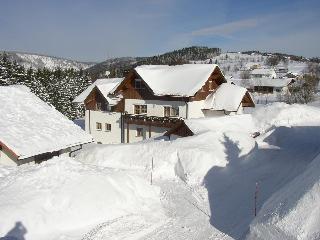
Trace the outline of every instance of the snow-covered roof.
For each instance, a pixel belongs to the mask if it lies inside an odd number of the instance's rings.
[[[233,79],[233,82],[237,84],[238,85],[249,88],[251,88],[255,86],[259,86],[276,87],[285,87],[289,85],[293,80],[292,78],[257,78],[253,79]]]
[[[193,96],[205,83],[208,79],[212,73],[218,66],[215,64],[185,64],[183,65],[176,65],[172,66],[164,65],[144,65],[136,67],[135,70],[153,91],[155,95],[165,95],[188,96]]]
[[[247,91],[247,89],[233,84],[227,83],[222,83],[214,92],[207,96],[206,100],[204,102],[204,109],[220,110],[233,111],[237,111],[243,98]]]
[[[255,69],[251,71],[251,75],[276,75],[275,71],[274,69],[260,68],[261,69],[257,68],[259,69]]]
[[[184,120],[185,123],[191,131],[195,134],[203,133],[209,131],[220,131],[222,132],[229,131],[248,132],[246,133],[254,132],[255,128],[253,120],[251,114],[242,114],[240,115],[227,116],[215,117],[210,117],[202,118],[188,119]]]
[[[20,158],[18,159],[22,159],[44,153],[56,151],[70,147],[92,142],[92,137],[58,111],[41,100],[37,97],[25,86],[2,86],[0,89],[0,100],[2,104],[0,111],[0,141],[4,144]]]
[[[83,103],[84,101],[94,88],[95,87],[97,87],[103,95],[108,101],[110,103],[109,101],[113,102],[113,100],[108,97],[108,95],[113,93],[113,92],[120,83],[122,82],[123,78],[106,78],[102,79],[98,79],[93,83],[79,95],[72,101],[75,103]]]

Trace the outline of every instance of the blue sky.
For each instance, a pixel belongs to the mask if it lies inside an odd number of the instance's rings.
[[[320,55],[320,0],[277,0],[218,0],[108,0],[0,0],[0,49],[40,53],[80,60],[87,61],[100,61],[110,57],[127,56],[146,56],[158,54],[171,50],[194,45],[200,45],[212,47],[219,47],[226,51],[258,50],[283,52],[311,57]]]

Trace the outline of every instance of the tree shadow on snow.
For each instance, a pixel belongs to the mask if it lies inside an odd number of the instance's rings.
[[[256,148],[246,156],[239,157],[240,150],[235,142],[225,136],[223,143],[225,147],[228,163],[226,167],[213,167],[206,175],[204,181],[205,187],[207,188],[211,213],[210,223],[216,228],[232,237],[236,239],[242,239],[248,231],[249,225],[254,217],[254,199],[256,186],[256,182],[258,182],[257,212],[270,196],[303,171],[307,165],[314,159],[319,152],[320,148],[320,127],[281,127],[274,129],[270,135],[263,140],[277,148]]]
[[[16,222],[14,227],[3,237],[0,238],[0,240],[25,240],[25,238],[24,236],[27,232],[27,230],[23,224],[19,221],[17,222]]]

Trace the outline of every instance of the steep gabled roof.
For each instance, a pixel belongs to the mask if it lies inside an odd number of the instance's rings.
[[[122,82],[123,78],[112,78],[108,79],[98,79],[93,83],[79,95],[72,101],[75,103],[83,103],[84,101],[94,88],[97,87],[104,97],[108,100],[108,95],[113,93],[113,92],[120,83]]]
[[[172,66],[164,65],[144,65],[136,67],[135,71],[152,90],[154,94],[159,96],[163,95],[182,96],[193,96],[205,83],[211,75],[216,68],[219,69],[217,65],[213,64],[185,64],[183,65],[176,65]]]
[[[212,93],[207,97],[204,103],[204,109],[216,110],[218,111],[222,110],[229,111],[237,111],[244,97],[247,93],[247,89],[233,84],[227,83],[223,83]],[[251,99],[253,106],[254,106],[252,99]]]
[[[0,89],[0,100],[1,104],[0,113],[0,142],[20,159],[26,158],[44,153],[57,151],[63,149],[73,146],[88,143],[93,141],[92,137],[85,132],[53,107],[48,105],[33,94],[27,87],[21,86],[2,86]]]

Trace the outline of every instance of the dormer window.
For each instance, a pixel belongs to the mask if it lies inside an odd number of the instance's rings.
[[[144,85],[141,79],[135,79],[134,81],[134,85],[135,89],[144,89]]]

